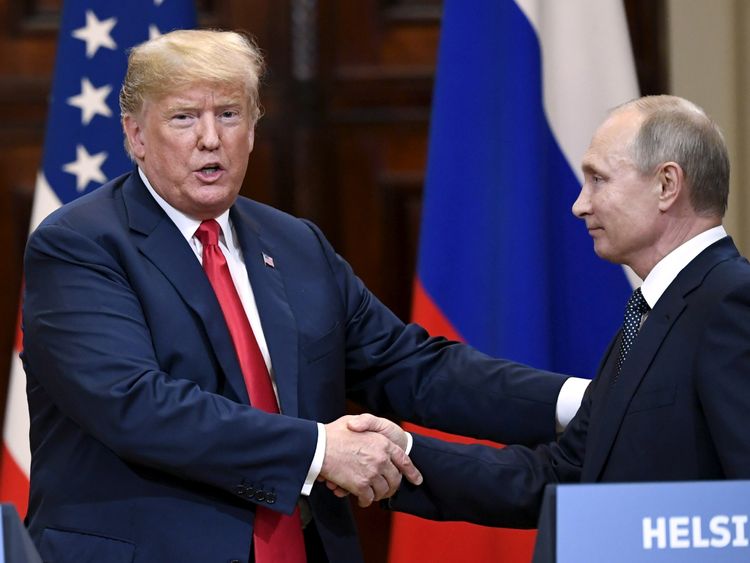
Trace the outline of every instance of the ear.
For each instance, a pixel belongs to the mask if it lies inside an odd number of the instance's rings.
[[[126,114],[122,120],[124,132],[132,153],[138,161],[144,160],[146,152],[143,129],[139,122],[139,118],[131,114]]]
[[[656,175],[660,186],[659,201],[659,210],[664,212],[672,207],[686,189],[683,170],[677,163],[669,161],[660,165]]]

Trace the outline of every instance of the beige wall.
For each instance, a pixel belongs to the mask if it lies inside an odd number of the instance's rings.
[[[750,251],[750,150],[749,144],[750,124],[746,98],[750,88],[750,41],[746,38],[750,29],[750,3],[745,0],[667,0],[667,32],[669,36],[669,81],[671,93],[687,98],[703,107],[719,124],[725,133],[730,152],[732,171],[730,202],[725,225],[746,256]]]

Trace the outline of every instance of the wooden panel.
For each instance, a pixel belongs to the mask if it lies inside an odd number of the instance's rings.
[[[428,120],[439,31],[439,19],[434,3],[372,1],[357,3],[340,0],[333,3],[325,20],[337,23],[332,27],[322,26],[321,37],[330,38],[331,44],[323,50],[329,55],[324,64],[327,97],[326,118],[336,128],[333,142],[336,195],[344,214],[339,219],[337,246],[370,288],[402,318],[408,318],[416,238],[418,214],[404,212],[419,198],[426,159]]]
[[[642,95],[662,94],[667,93],[668,81],[668,75],[666,71],[667,51],[666,10],[663,0],[658,1],[646,0],[624,0],[640,89]]]
[[[0,417],[4,414],[6,385],[15,335],[20,291],[23,250],[27,234],[34,184],[41,157],[41,149],[55,50],[54,24],[59,6],[57,2],[15,2],[0,0],[0,21],[8,22],[0,36],[0,163],[3,173],[0,177],[0,239],[3,243],[4,257],[0,265],[0,369]]]

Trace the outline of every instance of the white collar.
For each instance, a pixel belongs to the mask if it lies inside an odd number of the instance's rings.
[[[725,229],[720,225],[703,232],[690,239],[672,251],[658,262],[644,280],[641,289],[644,297],[649,306],[653,308],[658,300],[681,271],[706,248],[717,241],[727,236]]]

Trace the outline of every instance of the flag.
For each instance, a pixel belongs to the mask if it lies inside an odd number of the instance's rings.
[[[118,96],[127,65],[127,52],[134,45],[174,29],[195,27],[196,14],[193,0],[130,0],[126,2],[113,2],[109,0],[65,0],[62,12],[54,77],[44,142],[42,167],[37,177],[31,220],[31,231],[51,211],[129,170],[132,166],[123,148],[123,135],[120,123]],[[19,325],[10,372],[3,430],[3,446],[0,461],[0,501],[14,503],[22,518],[27,509],[30,465],[28,408],[25,393],[25,376],[18,355],[21,349],[21,333]]]
[[[624,11],[620,0],[445,0],[430,131],[429,150],[412,318],[433,333],[464,341],[491,355],[509,358],[541,368],[592,378],[607,344],[622,320],[622,304],[631,290],[624,268],[599,260],[583,223],[572,215],[571,208],[582,183],[580,163],[592,135],[610,108],[638,96],[638,92]],[[501,530],[465,524],[432,522],[394,513],[389,558],[391,563],[414,561],[528,562],[533,548],[534,532]]]

